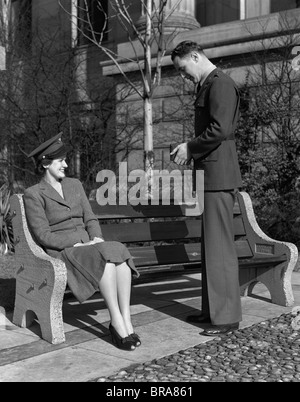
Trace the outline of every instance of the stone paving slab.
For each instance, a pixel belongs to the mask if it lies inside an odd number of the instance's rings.
[[[87,381],[95,376],[101,376],[105,373],[118,369],[119,365],[123,366],[130,364],[130,360],[122,359],[119,356],[117,360],[114,355],[111,356],[107,354],[97,353],[93,350],[89,351],[79,346],[75,346],[56,351],[50,352],[46,355],[44,354],[33,357],[29,359],[22,360],[15,363],[0,367],[0,382],[83,382]]]
[[[133,363],[141,363],[169,355],[212,339],[198,334],[202,331],[199,326],[186,323],[185,317],[192,312],[199,309],[199,300],[201,282],[199,274],[194,274],[169,280],[135,285],[132,292],[132,307],[133,323],[142,340],[142,346],[133,352],[121,351],[111,344],[108,328],[109,323],[108,313],[101,298],[97,295],[87,302],[81,305],[72,299],[65,300],[63,312],[66,335],[66,343],[59,345],[52,345],[39,338],[39,328],[38,324],[29,329],[16,327],[11,322],[11,317],[2,317],[0,329],[0,382],[84,382],[102,376],[107,376]],[[285,307],[272,304],[268,298],[268,294],[263,287],[257,287],[255,297],[242,297],[243,315],[242,328],[291,311],[292,307]],[[292,282],[295,296],[295,306],[300,304],[300,273],[294,273]]]
[[[31,334],[17,333],[12,331],[8,332],[10,330],[4,329],[0,329],[0,344],[1,346],[0,355],[2,354],[2,350],[6,349],[13,348],[20,345],[25,345],[34,342],[34,340],[38,339],[39,338],[29,335]]]

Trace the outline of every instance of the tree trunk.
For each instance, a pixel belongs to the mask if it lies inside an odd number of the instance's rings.
[[[81,166],[80,155],[80,151],[78,150],[76,150],[74,157],[74,169],[75,177],[79,179],[80,179]]]
[[[154,164],[153,139],[153,132],[152,99],[150,95],[151,91],[151,85],[152,80],[151,73],[151,47],[150,43],[151,39],[152,21],[152,0],[147,0],[146,15],[146,21],[145,44],[146,44],[145,51],[145,70],[144,93],[144,171],[145,169],[148,185],[148,190],[151,189],[152,176],[153,172]],[[151,196],[151,192],[147,195]]]
[[[154,167],[154,161],[153,140],[153,125],[152,120],[153,122],[152,115],[152,100],[147,97],[144,101],[144,167],[146,174],[148,186],[151,187],[153,171]]]

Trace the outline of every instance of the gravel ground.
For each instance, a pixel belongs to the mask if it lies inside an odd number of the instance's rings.
[[[252,326],[222,337],[215,338],[208,342],[179,352],[169,356],[141,364],[131,365],[108,377],[95,379],[91,382],[300,382],[300,333],[299,329],[300,315],[290,313]]]

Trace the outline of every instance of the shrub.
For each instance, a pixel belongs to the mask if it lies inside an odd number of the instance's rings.
[[[0,188],[0,255],[3,255],[14,251],[13,244],[13,233],[11,217],[10,212],[10,203],[9,205],[10,191],[7,185],[3,184]]]

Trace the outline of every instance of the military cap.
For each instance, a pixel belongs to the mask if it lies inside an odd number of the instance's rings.
[[[61,131],[60,133],[49,139],[40,145],[29,154],[28,157],[32,157],[36,159],[36,160],[51,159],[55,159],[67,154],[67,149],[63,143],[61,137],[63,133]]]

